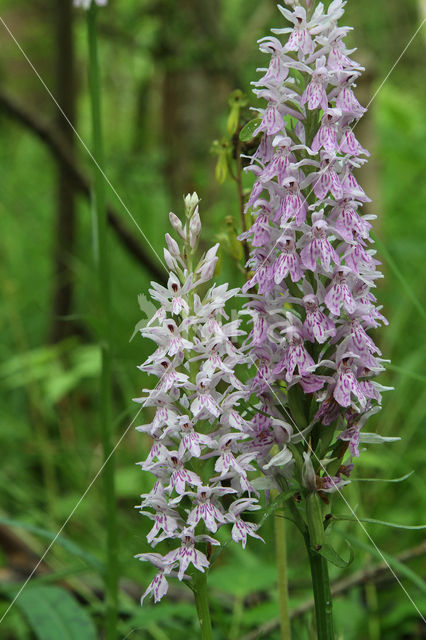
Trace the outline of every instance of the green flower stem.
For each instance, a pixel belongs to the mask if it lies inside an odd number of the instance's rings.
[[[207,578],[206,574],[197,571],[196,578],[194,575],[194,594],[201,632],[201,640],[212,640],[212,630],[210,614],[207,591]]]
[[[308,537],[306,537],[306,543],[310,564],[314,596],[317,628],[317,636],[318,640],[335,640],[332,613],[332,602],[329,577],[328,572],[327,560],[314,550],[311,546]]]
[[[236,135],[236,158],[237,162],[236,181],[237,185],[239,206],[241,225],[242,232],[245,233],[247,230],[246,215],[244,209],[244,199],[242,177],[243,171],[241,153],[242,153],[239,135],[241,129],[239,119]],[[248,261],[250,256],[249,246],[248,248],[247,240],[243,240],[242,243],[244,254],[245,266]]]
[[[102,172],[104,165],[104,158],[101,113],[101,96],[97,41],[97,5],[93,1],[87,15],[89,57],[89,74],[93,145],[93,155],[95,159],[93,204],[95,225],[95,254],[99,283],[102,323],[101,353],[102,359],[100,402],[101,435],[105,468],[103,474],[104,479],[107,558],[107,567],[105,587],[106,603],[105,636],[107,640],[115,640],[117,636],[118,582],[118,564],[116,508],[114,468],[114,460],[111,454],[113,437],[111,415],[111,374],[110,303],[110,279],[108,255],[105,181]]]
[[[288,586],[287,561],[286,536],[286,520],[280,515],[276,515],[274,519],[275,523],[276,551],[276,555],[278,578],[278,585],[281,635],[282,640],[291,640],[290,611],[289,607]]]

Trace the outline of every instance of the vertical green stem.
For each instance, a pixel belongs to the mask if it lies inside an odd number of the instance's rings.
[[[275,522],[276,552],[278,579],[279,607],[280,611],[281,640],[291,640],[291,631],[289,609],[288,586],[287,560],[286,537],[286,526],[285,519],[279,515],[275,515]]]
[[[236,155],[237,165],[236,178],[238,194],[239,206],[241,225],[241,229],[243,233],[247,231],[246,216],[244,210],[244,200],[242,178],[242,172],[241,143],[239,137],[240,130],[240,126],[238,126],[236,137]],[[242,241],[245,263],[246,264],[249,259],[250,255],[249,248],[247,243],[247,239]]]
[[[207,591],[207,577],[205,573],[197,572],[197,576],[195,580],[195,585],[194,592],[197,611],[201,632],[201,640],[212,640],[212,630],[210,614]]]
[[[102,321],[101,353],[102,361],[100,403],[101,434],[105,466],[103,474],[105,497],[105,513],[107,541],[107,567],[105,588],[106,596],[106,608],[105,631],[107,640],[115,640],[117,635],[118,575],[118,562],[114,462],[112,450],[111,391],[110,291],[110,280],[108,256],[105,181],[101,171],[104,166],[104,158],[101,113],[101,102],[100,79],[97,42],[97,5],[93,1],[87,15],[89,55],[89,76],[92,120],[93,154],[97,164],[94,169],[94,184],[93,203],[95,222],[95,241],[96,263],[99,281]]]
[[[308,538],[306,544],[310,563],[314,596],[317,628],[317,634],[318,640],[334,640],[334,636],[332,612],[332,603],[330,585],[327,562],[328,561],[311,548]]]
[[[365,594],[368,611],[369,612],[368,620],[369,640],[380,640],[381,634],[381,629],[378,602],[378,595],[376,585],[372,582],[367,582],[365,586]]]

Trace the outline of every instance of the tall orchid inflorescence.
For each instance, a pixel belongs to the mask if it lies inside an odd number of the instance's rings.
[[[237,290],[211,283],[217,260],[218,244],[211,248],[198,262],[194,262],[201,228],[197,193],[185,197],[186,222],[184,226],[175,214],[170,213],[170,220],[179,241],[166,234],[165,260],[170,271],[167,288],[154,283],[150,295],[161,306],[141,333],[156,343],[157,349],[139,368],[158,379],[156,386],[136,401],[156,410],[152,422],[136,429],[150,435],[153,440],[151,451],[141,467],[155,476],[156,481],[150,493],[142,495],[141,512],[155,523],[146,537],[151,546],[168,541],[172,549],[165,553],[142,553],[138,557],[153,564],[159,571],[143,596],[151,593],[157,602],[167,591],[167,575],[191,580],[194,569],[203,572],[209,566],[212,545],[220,544],[214,536],[219,528],[230,523],[232,527],[232,538],[245,546],[248,535],[257,537],[255,524],[243,521],[242,512],[256,510],[258,506],[247,472],[254,469],[251,463],[256,454],[245,449],[244,444],[248,436],[244,431],[245,422],[238,411],[238,405],[246,390],[237,375],[238,367],[247,363],[247,358],[235,344],[235,339],[241,335],[240,320],[229,321],[225,308],[226,302],[236,294]]]
[[[255,135],[261,134],[261,141],[247,168],[256,177],[247,205],[256,220],[243,236],[251,245],[250,267],[255,272],[245,287],[251,298],[248,308],[253,324],[250,340],[253,354],[260,368],[252,381],[252,389],[261,399],[260,408],[271,417],[268,424],[271,431],[273,414],[280,415],[284,412],[298,430],[306,429],[304,434],[317,454],[314,474],[310,452],[305,452],[305,477],[311,477],[310,489],[329,493],[345,483],[353,465],[342,465],[342,459],[348,447],[352,456],[359,456],[359,441],[382,441],[378,435],[360,433],[368,416],[378,411],[381,401],[381,386],[373,378],[383,370],[380,351],[366,331],[386,322],[372,292],[379,274],[370,235],[372,216],[362,215],[362,207],[369,199],[353,175],[353,171],[365,163],[368,153],[356,139],[353,129],[366,110],[355,97],[353,90],[363,68],[351,58],[343,41],[350,28],[337,26],[346,2],[334,0],[326,12],[322,3],[287,1],[292,10],[279,6],[279,10],[291,26],[272,30],[276,34],[290,34],[285,45],[273,36],[260,39],[260,50],[271,57],[269,65],[255,84],[255,94],[268,102],[264,109],[259,109],[260,119]],[[335,432],[338,440],[331,445]]]

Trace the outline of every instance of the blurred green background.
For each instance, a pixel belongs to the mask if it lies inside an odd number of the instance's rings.
[[[93,174],[90,159],[2,23],[0,23],[0,211],[1,215],[0,256],[0,443],[0,617],[102,465],[98,418],[99,328],[101,323],[92,255],[91,213],[86,191]],[[239,230],[237,191],[232,181],[216,182],[212,142],[225,136],[229,94],[237,87],[249,95],[256,67],[264,65],[255,41],[283,22],[272,0],[112,0],[99,16],[107,176],[123,201],[160,256],[169,210],[182,212],[182,194],[196,189],[201,197],[205,243],[222,240],[220,279],[240,285],[243,277],[235,266],[233,226]],[[393,360],[382,382],[396,388],[385,395],[384,408],[370,425],[384,435],[401,436],[401,441],[367,450],[356,464],[355,478],[397,478],[414,471],[403,483],[353,482],[344,495],[360,516],[404,524],[423,524],[425,519],[426,409],[426,288],[425,267],[426,123],[424,117],[424,61],[426,37],[424,26],[382,87],[383,81],[426,15],[425,0],[349,0],[345,23],[354,27],[348,39],[367,70],[359,84],[357,96],[365,106],[375,96],[367,115],[358,126],[356,135],[373,156],[358,178],[373,200],[367,212],[379,214],[375,226],[385,276],[377,291],[391,326],[376,335],[385,357]],[[63,604],[56,611],[80,620],[89,637],[101,637],[105,519],[102,481],[96,480],[27,587],[0,626],[0,638],[26,640],[43,631],[56,595]],[[152,577],[152,571],[132,557],[145,550],[148,525],[133,507],[152,482],[135,464],[146,456],[150,441],[130,428],[116,453],[120,544],[120,637],[160,640],[198,637],[197,623],[189,589],[172,584],[169,597],[158,606],[139,607],[138,599]],[[72,9],[70,0],[0,0],[0,15],[86,143],[90,146],[85,13]],[[150,280],[165,277],[161,265],[113,192],[107,192],[113,218],[110,241],[113,292],[114,422],[118,441],[137,410],[131,400],[148,383],[136,368],[152,349],[132,332],[143,316],[137,295],[146,295]],[[389,571],[367,576],[362,573],[382,560],[359,524],[344,521],[334,530],[335,543],[345,556],[345,538],[353,544],[357,555],[349,569],[332,568],[333,581],[352,577],[355,583],[334,601],[339,640],[426,638],[426,631],[415,608]],[[230,545],[210,575],[215,640],[261,637],[256,630],[266,624],[263,637],[278,639],[274,623],[278,611],[274,546],[251,540],[246,551]],[[417,607],[426,614],[424,532],[366,524],[367,532],[384,553]],[[310,599],[310,580],[301,539],[288,525],[291,606],[297,607]],[[294,639],[312,639],[312,611],[307,607],[294,618]],[[273,518],[263,526],[263,535],[273,541]],[[348,514],[346,504],[336,497],[334,513]]]

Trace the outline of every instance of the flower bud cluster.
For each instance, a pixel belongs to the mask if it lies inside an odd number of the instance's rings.
[[[185,198],[186,221],[184,226],[176,214],[170,213],[170,221],[178,240],[166,233],[165,260],[170,270],[167,288],[152,282],[151,297],[161,305],[141,334],[155,343],[158,347],[139,368],[157,379],[155,388],[143,390],[143,396],[135,400],[155,410],[151,423],[136,428],[152,437],[152,447],[141,468],[154,474],[155,483],[151,491],[141,496],[140,512],[154,522],[147,536],[150,545],[170,549],[165,553],[142,553],[137,557],[154,565],[159,570],[143,596],[152,594],[156,602],[167,592],[167,576],[174,575],[180,580],[190,579],[195,569],[203,573],[210,563],[211,545],[220,545],[215,535],[222,525],[232,524],[232,538],[245,546],[248,535],[257,537],[255,524],[243,520],[242,514],[259,508],[248,475],[255,452],[242,450],[248,436],[244,431],[245,424],[238,409],[245,392],[235,371],[248,360],[234,342],[242,333],[239,320],[230,321],[225,310],[225,303],[236,294],[237,290],[211,283],[217,261],[218,244],[206,252],[197,264],[193,263],[201,227],[198,205],[198,197],[195,193]]]
[[[247,205],[254,221],[249,230],[241,236],[251,247],[249,266],[254,273],[244,289],[251,296],[247,308],[253,325],[249,340],[259,368],[251,383],[251,392],[256,392],[263,408],[277,404],[275,391],[279,388],[286,402],[291,394],[303,392],[312,424],[334,425],[342,442],[357,457],[360,432],[366,418],[380,406],[382,387],[374,379],[383,369],[380,351],[366,331],[387,322],[381,314],[373,292],[376,280],[380,277],[370,234],[372,216],[362,214],[362,205],[370,200],[354,177],[354,171],[366,162],[369,154],[356,139],[352,128],[366,111],[356,99],[353,90],[362,70],[343,42],[349,28],[336,24],[344,12],[344,0],[333,0],[326,11],[323,4],[288,2],[289,9],[279,6],[279,10],[291,26],[272,30],[276,35],[289,34],[285,45],[274,35],[259,40],[261,51],[270,56],[269,65],[255,84],[254,93],[268,103],[259,111],[259,123],[255,135],[261,134],[261,141],[247,168],[256,176]],[[319,478],[325,490],[339,485],[339,472],[334,478]],[[292,413],[289,401],[287,413]],[[272,420],[267,428],[272,432]]]

